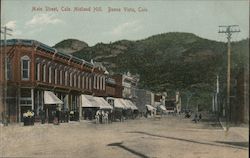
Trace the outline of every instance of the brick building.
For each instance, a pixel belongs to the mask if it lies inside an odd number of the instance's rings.
[[[1,45],[0,67],[1,105],[0,103],[1,121],[5,114],[9,122],[20,122],[22,119],[22,113],[29,109],[34,111],[37,116],[40,109],[50,108],[55,106],[45,104],[44,95],[46,91],[50,91],[51,98],[56,97],[60,99],[63,103],[60,107],[62,111],[66,110],[73,111],[80,111],[80,96],[83,94],[93,94],[96,96],[106,96],[106,78],[105,71],[97,65],[61,52],[44,44],[34,40],[23,40],[13,39],[7,41],[7,45],[6,49],[7,55],[7,67],[5,70],[3,46]],[[7,101],[6,107],[4,103],[5,94],[7,94],[6,103]],[[3,90],[7,83],[7,91]]]

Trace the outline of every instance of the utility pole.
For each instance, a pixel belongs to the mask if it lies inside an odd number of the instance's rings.
[[[231,72],[231,42],[232,34],[238,32],[240,32],[239,27],[238,25],[228,25],[226,26],[219,26],[219,32],[217,33],[222,33],[226,34],[227,38],[227,45],[228,49],[227,54],[227,99],[226,116],[226,129],[228,132],[229,128],[229,114],[230,110],[229,112],[230,106],[230,87],[231,83],[230,85],[231,80],[230,82]]]
[[[4,126],[7,126],[8,125],[8,121],[7,114],[8,116],[7,109],[7,89],[8,87],[7,82],[8,78],[7,69],[7,58],[8,56],[6,51],[7,41],[6,37],[7,35],[11,36],[11,34],[6,31],[13,31],[12,29],[8,28],[6,26],[2,27],[3,31],[0,32],[4,34],[4,49],[3,54],[4,62],[3,67],[4,71],[3,76],[4,86],[3,90],[4,89],[3,99],[4,107],[4,113],[3,122]]]

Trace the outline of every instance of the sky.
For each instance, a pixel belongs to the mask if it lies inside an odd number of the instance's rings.
[[[234,33],[231,40],[241,40],[249,37],[249,0],[222,0],[218,1],[214,0],[199,0],[155,1],[148,0],[126,1],[111,1],[105,0],[101,1],[65,0],[1,0],[1,26],[6,26],[12,29],[12,36],[8,36],[8,39],[16,38],[25,39],[33,39],[53,47],[57,43],[65,39],[72,38],[84,41],[92,46],[100,42],[107,43],[125,39],[130,40],[140,40],[156,34],[171,32],[186,32],[193,33],[203,38],[219,41],[226,41],[226,34],[218,34],[219,25],[239,25],[240,33]]]

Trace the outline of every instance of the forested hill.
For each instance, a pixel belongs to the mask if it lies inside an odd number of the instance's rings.
[[[139,86],[142,88],[151,90],[155,92],[176,90],[177,89],[186,91],[194,88],[208,92],[213,91],[215,84],[216,75],[225,73],[227,52],[227,47],[226,43],[208,40],[189,33],[180,33],[175,32],[171,33],[166,33],[152,36],[148,38],[136,41],[122,40],[107,44],[99,43],[92,47],[85,47],[82,49],[73,53],[73,55],[86,60],[94,59],[94,61],[102,61],[108,70],[117,73],[122,73],[128,71],[132,73],[140,75],[140,82]],[[232,46],[233,66],[240,67],[247,62],[249,51],[248,49],[249,39],[233,43]]]

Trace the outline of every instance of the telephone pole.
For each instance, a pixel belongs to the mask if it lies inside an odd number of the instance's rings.
[[[217,33],[222,33],[226,34],[227,38],[227,49],[228,47],[227,56],[227,98],[226,115],[226,129],[228,132],[229,128],[229,121],[230,99],[230,85],[231,69],[231,42],[232,34],[238,32],[240,32],[239,26],[237,25],[228,25],[226,26],[219,26],[219,32]]]
[[[8,78],[7,69],[7,60],[8,56],[6,51],[7,41],[6,37],[7,35],[11,36],[11,34],[7,32],[9,31],[13,31],[12,29],[8,28],[6,26],[2,27],[3,31],[0,32],[4,34],[4,47],[3,56],[4,62],[3,67],[4,73],[3,73],[4,89],[3,87],[4,91],[3,97],[4,111],[3,122],[4,126],[7,126],[8,124],[8,119],[7,115],[8,117],[7,108],[7,89],[8,87],[7,82]]]

